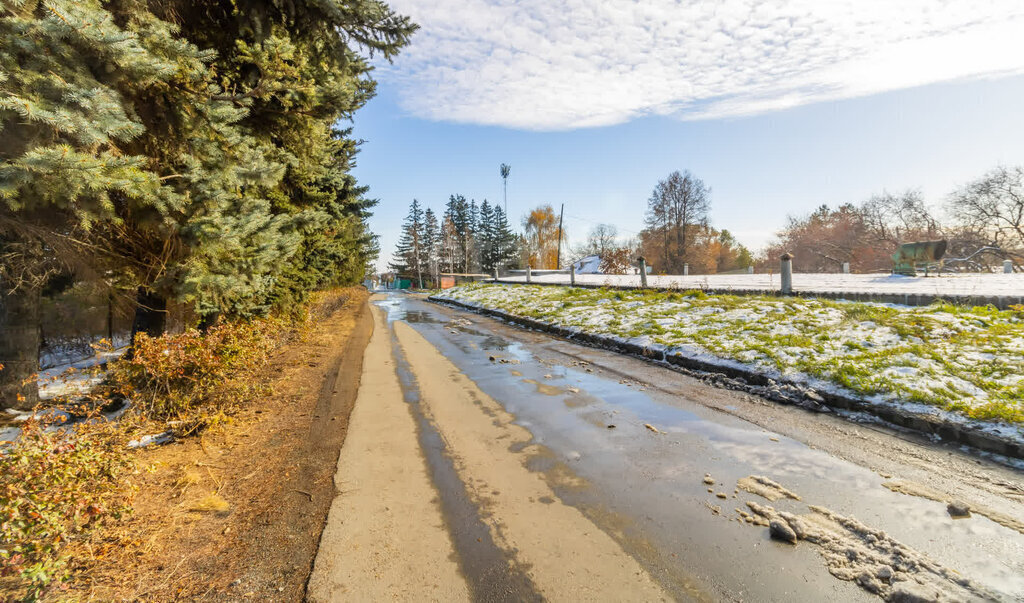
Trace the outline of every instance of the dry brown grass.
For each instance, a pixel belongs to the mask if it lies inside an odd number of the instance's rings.
[[[337,364],[369,294],[361,287],[320,294],[318,303],[335,305],[335,311],[282,348],[258,377],[275,393],[234,412],[199,435],[167,445],[137,451],[137,469],[124,483],[125,492],[135,492],[132,517],[106,530],[91,548],[75,556],[77,579],[57,599],[112,600],[299,600],[303,596],[305,581],[333,489],[333,465],[317,459],[316,473],[305,471],[310,432],[324,384]],[[342,430],[347,426],[347,415],[330,425]]]

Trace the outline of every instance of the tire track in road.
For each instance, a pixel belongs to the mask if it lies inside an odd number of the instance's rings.
[[[397,321],[393,325],[400,348],[415,376],[420,397],[419,403],[427,419],[436,426],[457,471],[498,545],[512,554],[544,597],[553,600],[667,600],[671,598],[637,561],[577,509],[562,502],[540,473],[533,472],[524,464],[539,448],[530,444],[532,436],[526,429],[513,423],[514,418],[484,393],[442,354],[407,324]]]
[[[479,508],[471,498],[466,486],[460,478],[446,442],[424,410],[417,380],[392,330],[393,355],[404,398],[416,422],[420,447],[438,492],[441,508],[453,543],[460,567],[475,600],[493,602],[526,602],[543,600],[532,580],[512,555],[496,545],[489,526],[481,519]]]
[[[318,603],[339,600],[442,601],[469,601],[472,596],[455,560],[455,550],[445,526],[435,489],[417,442],[416,425],[404,401],[392,358],[390,332],[380,310],[373,306],[375,328],[365,352],[361,384],[349,426],[349,431],[338,461],[335,483],[339,492],[332,502],[307,590],[307,600]]]

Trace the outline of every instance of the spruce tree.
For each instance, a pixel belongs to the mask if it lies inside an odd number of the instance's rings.
[[[519,255],[518,246],[519,239],[512,229],[503,210],[496,203],[493,213],[493,238],[495,266],[500,268],[518,265],[516,261]]]
[[[475,209],[471,208],[471,204],[461,195],[451,195],[446,208],[446,217],[450,219],[455,230],[458,240],[458,250],[454,270],[463,273],[471,273],[474,221]]]
[[[245,316],[301,300],[310,289],[359,279],[378,249],[365,221],[374,202],[349,174],[358,143],[336,123],[350,118],[375,92],[366,55],[377,53],[391,60],[416,28],[379,1],[295,3],[289,0],[204,2],[125,0],[2,0],[0,9],[0,238],[0,361],[9,366],[0,373],[0,401],[19,395],[27,405],[34,400],[35,386],[22,384],[35,367],[38,348],[37,302],[40,289],[58,270],[101,273],[118,287],[138,293],[137,329],[157,333],[163,331],[168,303],[186,302],[209,321],[222,314]]]
[[[469,243],[466,250],[467,256],[467,263],[466,271],[471,273],[479,271],[481,263],[480,251],[480,246],[481,228],[479,207],[474,200],[470,200],[469,206],[468,237]]]
[[[430,277],[431,281],[435,287],[440,286],[437,278],[439,258],[439,249],[441,241],[441,235],[436,215],[431,208],[426,208],[424,215],[424,228],[423,232],[424,246],[424,257],[425,267]]]
[[[441,226],[441,241],[439,247],[441,271],[451,273],[458,272],[459,262],[459,253],[461,249],[457,227],[451,216],[446,213]]]
[[[217,51],[212,64],[219,75],[223,92],[212,97],[245,109],[245,117],[237,123],[242,133],[252,138],[256,152],[276,167],[276,180],[244,189],[252,198],[265,199],[276,222],[262,221],[281,233],[258,240],[260,251],[272,240],[280,248],[267,259],[279,254],[286,264],[281,271],[268,262],[255,265],[262,278],[237,288],[236,314],[259,309],[268,302],[286,306],[303,299],[311,287],[355,276],[354,266],[368,263],[377,247],[364,222],[373,201],[365,199],[366,189],[356,186],[349,173],[356,146],[347,129],[335,129],[339,120],[350,119],[374,94],[375,84],[369,75],[372,68],[364,55],[379,54],[390,61],[406,43],[417,27],[378,0],[295,2],[288,0],[247,1],[217,0],[201,3],[179,0],[160,4],[181,25],[183,34],[196,45]],[[212,261],[197,262],[191,278],[198,284],[216,268]],[[346,270],[336,272],[327,266],[338,256],[345,257]]]
[[[425,215],[417,200],[414,198],[402,228],[402,234],[395,251],[390,267],[400,275],[404,275],[417,278],[419,288],[423,289],[423,274],[425,266],[424,243]]]
[[[484,200],[481,205],[479,211],[479,219],[477,227],[477,237],[481,269],[489,273],[496,265],[497,258],[496,253],[494,222],[494,214],[488,201]]]
[[[39,297],[43,287],[55,273],[74,267],[98,271],[115,260],[94,244],[97,231],[123,224],[122,213],[148,216],[150,223],[160,223],[183,205],[183,199],[163,183],[144,156],[131,152],[128,144],[144,130],[123,89],[165,87],[176,72],[176,64],[145,47],[137,33],[121,28],[120,21],[98,0],[6,1],[0,4],[0,152],[0,365],[0,406],[31,407],[37,400],[36,385],[30,378],[38,367],[39,337]]]

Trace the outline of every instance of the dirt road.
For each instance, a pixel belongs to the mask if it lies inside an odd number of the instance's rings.
[[[311,600],[779,600],[1015,600],[1024,597],[1024,487],[1020,470],[877,425],[810,413],[712,387],[663,367],[524,331],[482,317],[439,307],[412,295],[394,294],[374,298],[375,329],[364,359],[362,383],[335,479],[337,490],[307,593]],[[955,519],[958,504],[970,507],[970,517]]]

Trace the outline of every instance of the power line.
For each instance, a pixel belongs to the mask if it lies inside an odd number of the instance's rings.
[[[590,223],[596,225],[604,224],[608,224],[608,222],[604,222],[578,216],[570,214],[565,214],[566,217]],[[620,227],[620,226],[613,224],[617,231],[623,232],[634,235],[638,236],[642,233],[632,230]]]

